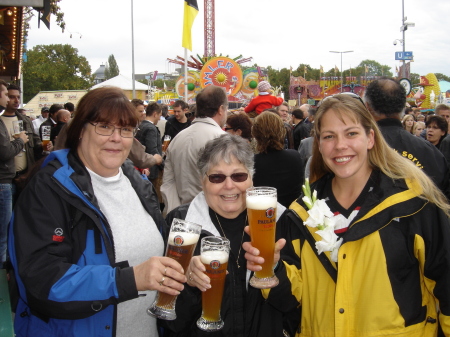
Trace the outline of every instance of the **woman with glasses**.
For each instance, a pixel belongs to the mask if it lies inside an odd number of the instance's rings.
[[[202,237],[212,235],[226,237],[230,242],[231,248],[220,315],[225,323],[223,329],[213,334],[215,336],[226,336],[283,337],[283,321],[282,312],[266,304],[260,291],[248,285],[250,274],[247,270],[242,243],[250,239],[243,229],[247,226],[246,190],[253,185],[253,153],[248,142],[239,136],[226,134],[208,142],[199,155],[197,165],[202,177],[202,190],[190,204],[180,206],[169,213],[166,219],[168,225],[175,218],[185,219],[202,225]],[[210,280],[204,273],[205,269],[200,260],[198,244],[187,272],[188,284],[177,299],[176,306],[177,320],[161,322],[166,329],[166,336],[186,337],[211,336],[211,332],[204,332],[197,328],[196,323],[202,312],[201,293],[210,287]],[[286,209],[278,203],[277,218]],[[298,311],[293,318],[298,318]]]
[[[301,323],[298,336],[318,337],[333,336],[389,336],[404,337],[437,336],[441,327],[445,336],[450,336],[450,228],[449,223],[450,207],[445,197],[425,173],[388,146],[370,113],[360,101],[346,95],[337,95],[322,101],[315,118],[315,135],[311,167],[311,184],[277,223],[277,236],[282,238],[276,244],[275,260],[280,263],[275,275],[281,280],[279,285],[264,294],[270,304],[287,308],[301,305]],[[243,244],[250,271],[258,271],[263,260],[249,241]]]
[[[159,204],[149,182],[138,174],[131,162],[126,160],[132,144],[139,118],[133,106],[119,88],[104,87],[90,91],[80,100],[76,114],[67,131],[66,149],[52,152],[22,193],[16,205],[9,232],[9,251],[18,283],[20,297],[15,316],[15,334],[21,336],[157,336],[156,320],[146,315],[146,309],[153,301],[156,290],[176,296],[182,289],[186,278],[180,265],[172,259],[163,257],[166,226],[159,210]]]

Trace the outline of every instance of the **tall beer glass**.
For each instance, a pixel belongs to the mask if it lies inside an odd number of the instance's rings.
[[[256,248],[260,251],[260,256],[264,258],[265,262],[262,266],[262,270],[254,273],[254,275],[250,280],[250,285],[256,288],[263,289],[272,288],[279,284],[278,278],[274,275],[273,269],[276,225],[277,193],[277,189],[270,187],[253,187],[246,190],[246,201],[252,246]]]
[[[230,244],[229,240],[223,237],[209,236],[201,239],[201,260],[206,270],[206,274],[210,279],[211,288],[202,293],[202,314],[196,323],[199,329],[210,332],[219,330],[223,328],[224,324],[223,320],[221,319],[220,312],[224,288],[226,274],[230,249]]]
[[[170,230],[165,256],[169,257],[179,262],[183,269],[187,270],[190,261],[198,241],[202,227],[200,225],[187,221],[175,218],[172,223]],[[158,291],[155,301],[147,310],[148,314],[155,317],[166,320],[172,320],[176,319],[175,306],[177,296],[164,293]]]
[[[166,152],[168,147],[171,140],[171,136],[170,135],[166,135],[165,134],[163,143],[162,147],[162,151],[165,152]]]
[[[43,126],[42,129],[42,141],[43,153],[45,154],[49,154],[49,152],[45,149],[47,149],[47,145],[50,141],[51,130],[51,126]]]

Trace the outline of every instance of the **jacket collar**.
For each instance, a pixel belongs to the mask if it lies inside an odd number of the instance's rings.
[[[344,242],[355,241],[383,228],[388,225],[391,221],[414,214],[423,208],[429,202],[418,197],[422,192],[418,183],[408,180],[393,180],[382,173],[378,171],[374,171],[372,178],[376,180],[373,191],[368,196],[357,215],[349,226],[349,229],[344,236]],[[302,199],[303,195],[291,204],[290,208],[305,222],[308,217],[307,208]],[[333,174],[327,174],[316,182],[311,185],[311,190],[321,191],[318,195],[318,199],[327,198],[323,195],[324,187],[328,180],[333,178]]]

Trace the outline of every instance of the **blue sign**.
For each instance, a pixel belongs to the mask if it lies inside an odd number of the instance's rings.
[[[411,51],[407,51],[403,52],[395,52],[395,60],[413,60],[413,52]]]

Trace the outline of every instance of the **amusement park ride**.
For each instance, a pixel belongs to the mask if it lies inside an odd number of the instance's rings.
[[[268,79],[262,68],[258,67],[253,67],[242,69],[241,64],[251,61],[252,57],[243,59],[241,54],[234,58],[216,55],[215,48],[215,0],[204,0],[204,57],[191,55],[187,62],[188,69],[187,94],[185,94],[185,75],[180,75],[176,82],[175,91],[178,96],[189,103],[194,103],[196,96],[201,89],[209,85],[221,86],[227,91],[229,102],[248,102],[258,94],[256,89],[259,82]],[[290,77],[290,83],[288,96],[291,104],[296,105],[307,103],[314,105],[323,98],[337,93],[350,91],[362,96],[367,85],[379,76],[353,76],[342,78],[337,76],[327,77],[321,77],[319,81],[307,81],[304,77]],[[411,106],[416,106],[426,110],[434,107],[434,97],[440,98],[439,84],[434,74],[429,74],[421,77],[420,84],[409,93],[408,100]],[[178,55],[175,59],[168,59],[168,62],[184,66],[186,60]]]

